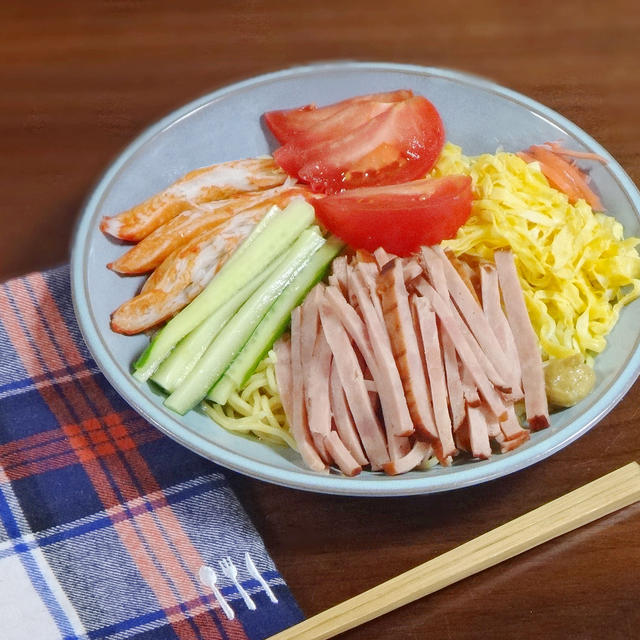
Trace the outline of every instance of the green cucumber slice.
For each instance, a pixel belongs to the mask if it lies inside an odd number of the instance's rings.
[[[262,284],[281,262],[285,256],[281,256],[275,260],[257,277],[240,290],[228,301],[217,309],[200,325],[181,340],[153,374],[150,379],[169,393],[173,392],[193,368],[215,337],[253,292]]]
[[[141,381],[147,380],[176,345],[184,337],[199,325],[219,307],[227,302],[241,288],[258,276],[274,259],[288,248],[307,226],[312,223],[314,218],[314,208],[302,199],[291,202],[282,213],[275,215],[257,231],[255,229],[243,244],[249,243],[246,248],[239,247],[240,256],[230,258],[202,292],[161,330],[156,335],[135,364],[134,377]]]
[[[315,253],[326,242],[316,226],[304,231],[289,250],[281,264],[271,275],[250,297],[214,339],[196,365],[177,388],[165,401],[164,405],[182,415],[201,401],[235,358],[275,300]]]
[[[332,237],[318,250],[275,301],[240,352],[224,374],[207,395],[207,399],[220,404],[226,404],[230,394],[246,382],[276,340],[289,323],[292,310],[301,303],[308,292],[323,276],[327,267],[345,245],[339,239]]]

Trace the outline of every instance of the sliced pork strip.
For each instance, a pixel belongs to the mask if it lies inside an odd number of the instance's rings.
[[[418,438],[433,442],[439,440],[429,399],[426,377],[423,367],[403,276],[402,262],[397,258],[384,265],[378,279],[378,291],[380,295],[387,332],[390,338],[392,350],[403,384],[409,410]]]
[[[307,421],[304,393],[303,374],[303,364],[301,358],[301,307],[296,307],[291,313],[291,359],[292,381],[292,415],[288,416],[292,435],[295,440],[302,458],[309,468],[315,471],[325,471],[327,468],[316,449],[310,434]]]
[[[374,470],[380,469],[385,463],[390,461],[383,430],[374,411],[364,383],[362,372],[352,344],[347,332],[327,300],[320,306],[320,314],[322,327],[327,340],[331,348],[339,377],[345,393],[350,411],[367,457],[370,461]]]
[[[541,356],[537,338],[530,321],[515,265],[513,254],[509,251],[496,251],[494,257],[503,298],[505,305],[507,318],[515,338],[522,372],[522,381],[525,398],[525,408],[527,420],[532,431],[536,431],[549,426],[549,415]]]
[[[528,430],[523,430],[522,435],[517,438],[510,440],[505,439],[503,435],[496,436],[496,441],[500,445],[500,449],[501,453],[505,453],[513,450],[517,448],[529,440],[530,434]]]
[[[362,281],[366,286],[369,292],[369,297],[380,320],[384,325],[384,316],[381,301],[377,291],[377,280],[379,273],[378,269],[372,263],[360,263],[355,266],[356,272],[360,274]]]
[[[311,359],[302,363],[305,369],[305,405],[307,413],[309,430],[318,451],[325,462],[329,462],[331,458],[330,453],[326,450],[324,440],[331,430],[332,421],[329,388],[329,383],[332,355],[331,351],[322,331],[318,331]],[[303,323],[307,308],[303,307]],[[301,345],[302,351],[304,351],[304,344]]]
[[[423,269],[421,265],[414,259],[404,260],[403,269],[405,284],[407,284],[414,280],[417,277],[423,275]]]
[[[449,249],[442,250],[439,246],[436,251],[441,255],[445,256],[454,268],[461,279],[464,283],[477,304],[480,304],[480,298],[478,294],[478,290],[474,284],[473,279],[476,279],[476,272],[472,270],[470,266],[454,255]]]
[[[509,377],[510,367],[506,356],[485,316],[481,307],[476,297],[474,297],[456,269],[451,263],[440,247],[436,247],[432,250],[440,257],[445,274],[448,290],[458,309],[487,357],[491,362],[500,378],[496,383],[501,388],[508,387],[506,381]]]
[[[462,365],[461,378],[465,403],[467,406],[478,407],[482,404],[475,382],[468,366],[463,363]]]
[[[451,301],[448,295],[442,297],[450,306],[453,318],[457,325],[458,330],[462,334],[470,348],[471,348],[477,361],[490,381],[494,385],[503,393],[511,393],[512,388],[497,372],[493,364],[481,347],[473,333],[462,318],[458,309]],[[422,277],[415,281],[414,285],[417,291],[424,295],[423,288],[427,283]],[[434,264],[433,274],[436,275],[438,270]]]
[[[441,339],[441,343],[446,379],[449,403],[453,430],[457,431],[465,419],[465,404],[462,384],[460,375],[459,364],[455,347],[448,333],[442,330],[441,325],[439,333]]]
[[[466,414],[467,410],[465,406],[465,418],[458,430],[454,433],[454,438],[457,449],[469,453],[471,452],[471,447],[469,433],[469,422]]]
[[[340,438],[355,460],[362,466],[368,465],[369,462],[365,455],[352,417],[349,410],[343,388],[334,362],[332,362],[330,377],[330,394],[331,410],[335,426]]]
[[[415,441],[414,445],[408,453],[403,457],[397,460],[389,462],[383,466],[383,470],[390,475],[395,475],[405,473],[410,471],[419,465],[423,460],[431,455],[431,447],[426,443],[422,441]]]
[[[424,360],[428,376],[435,422],[439,438],[441,450],[438,457],[443,458],[453,456],[457,453],[453,439],[452,426],[447,403],[447,388],[435,314],[426,299],[422,297],[412,296],[411,300],[416,313],[424,352]]]
[[[356,476],[362,471],[362,467],[354,458],[341,440],[337,432],[333,431],[323,437],[323,445],[328,451],[335,462],[343,474],[350,477]]]
[[[354,259],[356,263],[369,263],[378,264],[373,254],[367,250],[357,249],[354,255]]]
[[[507,419],[499,424],[505,439],[508,440],[518,439],[522,437],[525,430],[522,427],[518,418],[513,404],[509,404],[507,407]]]
[[[289,334],[284,334],[275,342],[273,347],[276,357],[275,372],[277,385],[283,408],[289,422],[293,414],[293,406],[292,387],[293,383],[292,376],[291,349],[291,342]]]
[[[331,276],[333,276],[339,288],[344,296],[347,292],[347,273],[348,265],[346,256],[342,255],[335,258],[331,264]]]
[[[421,258],[424,269],[429,277],[430,283],[435,290],[445,300],[449,299],[449,292],[442,262],[438,255],[433,248],[425,246],[421,248]]]
[[[482,306],[485,314],[495,333],[511,365],[509,382],[512,388],[510,396],[514,401],[523,397],[521,386],[521,371],[517,349],[511,329],[502,309],[497,271],[492,265],[482,265],[480,269],[481,273]]]
[[[506,420],[506,409],[504,403],[485,373],[475,356],[465,337],[459,328],[454,316],[456,312],[451,301],[445,301],[428,283],[422,283],[421,291],[428,299],[441,322],[441,326],[450,337],[460,357],[463,367],[467,368],[474,382],[485,401],[498,420]],[[464,368],[461,376],[464,383]]]
[[[317,337],[320,332],[319,307],[323,299],[323,284],[315,285],[303,301],[302,308],[301,333],[301,350],[303,366],[305,367],[305,375],[309,372],[308,368],[312,360]]]
[[[353,285],[364,324],[366,328],[374,357],[378,366],[375,373],[376,380],[380,393],[381,404],[388,436],[407,436],[414,433],[414,428],[408,408],[399,372],[393,355],[389,338],[386,328],[376,311],[361,273],[357,272],[353,276]]]
[[[500,423],[491,412],[483,408],[484,415],[486,422],[488,435],[490,439],[502,434]]]
[[[263,211],[247,210],[239,213],[217,227],[200,234],[170,254],[157,268],[147,280],[140,293],[118,307],[111,315],[111,327],[116,332],[131,335],[145,331],[171,318],[193,300],[207,285],[233,252],[249,235],[263,215]]]
[[[356,344],[358,349],[374,379],[376,375],[377,363],[369,339],[366,328],[361,318],[353,307],[346,301],[344,297],[336,287],[329,286],[324,290],[325,299],[331,306],[333,311],[338,317],[340,321]]]
[[[475,457],[481,459],[488,459],[491,454],[491,449],[489,440],[487,423],[485,415],[481,407],[477,407],[467,406],[467,412],[469,427],[469,435],[471,450],[471,454]]]
[[[304,188],[283,186],[252,194],[241,195],[230,199],[202,204],[184,211],[166,223],[159,227],[124,254],[108,265],[110,269],[123,274],[143,274],[155,269],[168,256],[174,251],[202,233],[214,228],[231,219],[238,213],[248,209],[260,220],[272,206],[285,207],[290,201],[307,193]]]
[[[134,207],[115,216],[103,218],[100,227],[103,232],[122,240],[137,242],[141,240],[157,228],[183,211],[205,202],[229,198],[237,194],[262,190],[283,184],[287,178],[287,174],[277,166],[270,156],[222,163],[194,170],[184,176],[169,187]]]
[[[382,269],[383,266],[397,256],[389,253],[382,247],[378,247],[378,248],[374,250],[373,254],[376,261],[379,269]]]

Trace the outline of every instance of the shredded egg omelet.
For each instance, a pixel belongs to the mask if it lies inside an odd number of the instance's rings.
[[[583,199],[572,205],[565,194],[551,187],[535,162],[529,164],[513,153],[500,152],[473,157],[464,156],[460,147],[447,143],[431,175],[437,177],[454,174],[470,175],[473,181],[474,199],[471,216],[454,239],[442,243],[457,255],[465,254],[470,258],[492,260],[494,250],[506,246],[512,247],[532,323],[540,341],[544,358],[560,358],[579,353],[589,361],[606,347],[606,336],[616,323],[620,309],[640,295],[640,257],[636,249],[640,238],[624,238],[622,225],[611,216],[594,212]]]

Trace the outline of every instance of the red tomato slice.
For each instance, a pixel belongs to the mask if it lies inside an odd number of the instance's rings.
[[[274,152],[274,157],[279,166],[292,176],[297,176],[299,169],[315,156],[322,153],[322,148],[317,148],[321,143],[333,140],[341,140],[347,133],[357,129],[392,107],[394,103],[374,101],[368,101],[349,104],[330,116],[316,123],[308,129],[291,138],[288,142]]]
[[[418,250],[420,246],[429,246],[454,237],[460,227],[470,216],[472,201],[471,178],[467,176],[450,176],[445,178],[420,180],[405,184],[355,189],[313,201],[317,219],[330,231],[354,248],[372,251],[379,247],[399,256],[407,256]]]
[[[304,152],[301,158],[292,157],[292,148],[283,147],[274,153],[274,157],[279,164],[291,167],[300,166],[296,174],[301,180],[308,183],[315,192],[332,193],[351,188],[407,182],[425,176],[435,163],[444,144],[444,125],[435,107],[424,97],[417,96],[395,104],[352,132],[346,131],[341,136],[315,144]]]
[[[319,108],[312,104],[295,109],[270,111],[264,114],[265,121],[273,134],[280,143],[284,144],[292,138],[323,120],[335,114],[348,105],[373,101],[388,103],[398,102],[412,97],[413,93],[409,90],[398,90],[390,92],[377,93],[354,97],[334,104]]]

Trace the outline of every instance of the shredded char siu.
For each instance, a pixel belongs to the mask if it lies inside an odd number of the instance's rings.
[[[335,259],[326,284],[318,283],[292,314],[291,331],[276,342],[276,375],[284,409],[303,460],[313,469],[324,470],[332,466],[351,477],[366,468],[394,475],[437,462],[447,466],[461,450],[478,459],[489,459],[493,448],[506,453],[529,440],[530,430],[522,427],[514,404],[524,396],[525,411],[531,431],[549,424],[539,348],[527,314],[524,299],[510,252],[496,252],[496,266],[484,264],[469,273],[468,266],[436,247],[423,247],[419,256],[401,259],[380,249],[372,254],[362,251]]]

